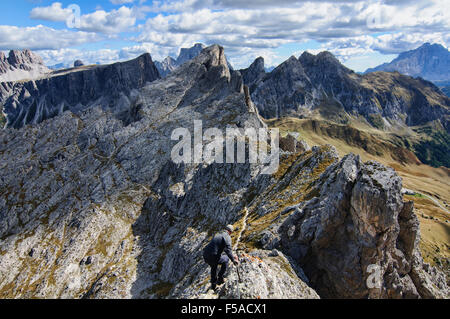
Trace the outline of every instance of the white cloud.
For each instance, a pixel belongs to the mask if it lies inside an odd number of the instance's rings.
[[[51,66],[59,64],[63,64],[68,66],[72,66],[75,60],[81,60],[85,65],[98,63],[103,64],[108,64],[133,59],[145,53],[150,53],[153,60],[161,60],[171,53],[170,51],[164,48],[158,47],[151,43],[144,43],[139,45],[126,47],[119,49],[79,50],[81,49],[66,48],[51,50],[42,50],[36,51],[43,59],[46,65]]]
[[[33,27],[26,27],[6,26],[0,26],[0,49],[4,50],[15,49],[30,49],[34,50],[47,49],[57,49],[99,41],[103,39],[102,37],[95,33],[79,31],[61,30],[57,30],[41,25]]]
[[[386,54],[391,54],[398,53],[409,50],[414,49],[426,42],[434,43],[438,43],[448,48],[450,45],[450,34],[446,32],[422,33],[408,33],[400,32],[398,33],[381,35],[377,37],[372,46],[373,49]]]
[[[157,60],[161,61],[169,55],[175,55],[178,48],[174,48],[155,45],[154,43],[144,43],[134,46],[126,47],[122,48],[118,53],[119,59],[124,60],[128,60],[136,57],[144,53],[150,53],[153,60]]]
[[[30,19],[37,19],[58,22],[65,21],[71,16],[72,12],[69,8],[62,8],[62,4],[59,2],[54,2],[51,6],[45,7],[39,7],[33,8],[30,14]]]
[[[135,25],[137,12],[134,9],[123,6],[118,9],[114,9],[108,12],[101,9],[88,14],[81,15],[80,20],[80,24],[77,29],[81,31],[96,32],[111,34],[119,33],[128,30]],[[71,9],[66,8],[62,8],[62,3],[56,2],[50,6],[33,8],[30,14],[30,18],[58,22],[66,22],[69,17],[73,14]]]
[[[448,47],[450,43],[450,35],[447,33],[442,33],[438,32],[434,33],[407,33],[399,32],[397,33],[386,34],[375,36],[362,36],[338,39],[329,41],[322,44],[321,48],[316,50],[307,50],[312,53],[326,50],[331,52],[344,62],[356,56],[362,56],[371,53],[378,52],[384,54],[396,54],[416,48],[427,42],[432,43],[438,43],[446,47]]]
[[[421,0],[412,3],[404,0],[368,1],[349,0],[337,1],[293,1],[281,0],[277,1],[211,0],[183,0],[181,1],[153,1],[151,6],[142,7],[141,10],[149,12],[165,12],[149,19],[142,25],[138,26],[139,34],[132,39],[138,42],[150,42],[156,45],[170,48],[190,45],[196,42],[203,42],[207,44],[218,43],[224,46],[232,60],[241,60],[238,56],[252,52],[275,57],[274,49],[286,43],[313,40],[322,42],[322,49],[328,49],[344,61],[351,57],[376,52],[391,54],[416,47],[425,41],[449,45],[450,23],[450,7],[444,0],[425,1]]]

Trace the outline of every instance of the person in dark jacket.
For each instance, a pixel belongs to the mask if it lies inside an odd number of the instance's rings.
[[[234,230],[233,225],[228,225],[223,232],[216,234],[208,245],[204,248],[203,253],[203,257],[205,261],[211,268],[211,288],[214,290],[217,284],[221,285],[224,281],[223,277],[226,271],[229,260],[233,260],[233,264],[237,265],[238,260],[237,256],[233,256],[232,250],[231,239],[230,235]],[[218,275],[217,272],[218,265],[221,265]],[[226,254],[222,254],[223,251]]]

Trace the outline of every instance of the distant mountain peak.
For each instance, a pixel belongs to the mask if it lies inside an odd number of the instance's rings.
[[[394,60],[388,63],[385,63],[374,68],[367,69],[365,73],[368,73],[378,71],[385,71],[390,72],[397,71],[403,74],[415,77],[419,76],[430,81],[450,81],[450,51],[441,45],[436,43],[432,44],[427,42],[415,49],[400,53]]]
[[[85,68],[73,68],[55,71],[40,79],[25,81],[4,83],[0,88],[0,104],[7,119],[7,127],[20,128],[28,124],[38,124],[45,120],[56,116],[68,110],[78,114],[94,105],[101,105],[125,122],[130,122],[132,118],[136,116],[128,111],[133,105],[132,91],[141,88],[149,82],[157,80],[160,76],[149,53],[144,53],[138,57],[128,61],[105,65],[92,65]]]
[[[305,58],[303,59],[308,58],[314,57],[315,56],[311,53],[307,51],[304,51],[299,58]]]
[[[206,46],[200,43],[196,43],[193,47],[189,48],[182,48],[180,49],[180,53],[176,61],[178,65],[180,65],[190,60],[198,55]]]

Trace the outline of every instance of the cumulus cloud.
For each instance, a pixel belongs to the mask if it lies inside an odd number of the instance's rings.
[[[79,31],[62,30],[58,30],[41,25],[32,27],[0,26],[0,50],[19,49],[30,49],[34,50],[47,49],[57,49],[99,41],[103,39],[102,37],[95,33]]]
[[[67,48],[47,50],[40,50],[36,51],[43,59],[46,65],[51,66],[61,64],[67,66],[72,66],[75,60],[82,60],[86,65],[91,64],[108,64],[132,59],[144,53],[150,53],[153,60],[158,59],[162,59],[172,52],[164,48],[158,47],[151,43],[144,43],[139,45],[125,47],[121,49],[110,49],[88,50],[83,50],[72,48]]]
[[[344,62],[353,57],[364,55],[370,53],[379,52],[383,54],[396,54],[416,48],[427,42],[440,44],[448,48],[450,41],[450,35],[447,33],[409,33],[397,32],[399,33],[386,34],[375,36],[362,36],[350,38],[345,38],[329,41],[322,44],[321,48],[314,50],[318,52],[326,50],[331,52]]]
[[[117,5],[127,4],[132,3],[135,1],[133,0],[110,0],[111,3]]]
[[[51,6],[45,7],[37,7],[32,9],[30,13],[30,19],[37,19],[51,21],[55,22],[66,21],[72,14],[72,10],[66,8],[62,8],[62,3],[58,2],[54,2]]]
[[[88,14],[80,15],[80,23],[76,28],[81,31],[96,32],[111,34],[118,33],[129,30],[129,28],[134,26],[136,22],[136,13],[134,9],[123,6],[118,9],[114,9],[108,12],[100,9]],[[63,8],[61,3],[56,2],[51,5],[46,7],[34,7],[30,13],[30,18],[58,22],[66,22],[73,14],[72,10],[67,8]],[[119,4],[123,0],[121,0],[116,3]]]
[[[136,42],[148,42],[167,47],[177,47],[198,42],[222,44],[232,55],[258,51],[267,53],[281,45],[292,42],[298,43],[307,40],[314,40],[322,43],[322,48],[329,50],[344,60],[356,55],[360,55],[377,51],[384,54],[396,53],[416,47],[425,41],[441,43],[448,47],[450,28],[450,9],[447,1],[439,0],[410,2],[401,0],[371,1],[344,0],[340,1],[317,0],[313,1],[287,1],[201,0],[183,0],[181,1],[153,1],[152,6],[143,7],[141,10],[164,13],[148,19],[144,24],[139,26],[140,34],[133,38]]]

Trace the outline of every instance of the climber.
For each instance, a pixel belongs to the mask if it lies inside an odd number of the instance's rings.
[[[227,225],[223,232],[216,234],[208,245],[204,248],[203,253],[203,257],[205,261],[211,268],[211,288],[215,291],[216,285],[220,285],[224,283],[224,275],[226,271],[229,260],[232,260],[234,265],[238,265],[238,260],[237,256],[233,256],[232,250],[231,239],[230,235],[234,230],[233,225]],[[217,276],[217,269],[218,265],[222,265],[221,266],[220,270]],[[221,255],[224,250],[225,254]]]

